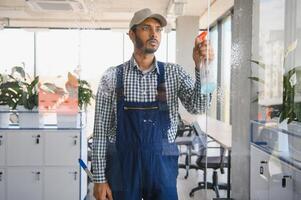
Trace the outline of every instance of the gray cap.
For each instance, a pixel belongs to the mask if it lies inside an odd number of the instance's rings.
[[[131,20],[129,27],[130,29],[135,25],[137,25],[141,23],[148,18],[153,18],[157,19],[160,23],[162,27],[166,26],[167,24],[167,22],[164,16],[160,15],[161,14],[154,13],[148,8],[144,8],[146,9],[142,9],[136,12],[135,13]]]

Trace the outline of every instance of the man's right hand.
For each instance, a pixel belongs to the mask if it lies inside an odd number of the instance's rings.
[[[94,196],[96,199],[97,200],[113,200],[112,193],[108,183],[94,183]]]

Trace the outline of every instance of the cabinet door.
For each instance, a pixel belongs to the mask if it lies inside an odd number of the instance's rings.
[[[22,199],[31,200],[42,200],[43,171],[39,168],[21,167],[11,167],[7,169],[7,199],[12,200],[18,200]]]
[[[301,170],[294,168],[293,171],[293,181],[294,189],[293,187],[294,193],[294,200],[300,200],[301,198]]]
[[[80,136],[79,131],[50,131],[45,134],[45,165],[50,166],[78,166],[78,160],[80,157]]]
[[[4,166],[5,162],[5,148],[6,138],[6,134],[2,133],[0,133],[0,166]]]
[[[42,165],[43,163],[43,136],[38,130],[26,131],[16,130],[18,131],[12,131],[8,132],[7,137],[7,165],[12,166],[38,165]]]
[[[4,170],[5,169],[1,169],[0,167],[0,200],[5,200],[5,186],[6,178],[6,174]]]
[[[272,156],[269,162],[270,177],[269,186],[269,199],[272,200],[276,200],[293,199],[293,175],[292,168],[288,165],[277,158],[273,157]]]
[[[268,165],[268,161],[270,156],[266,153],[251,145],[251,174],[250,179],[251,177],[251,183],[250,188],[251,186],[251,200],[265,200],[269,199],[269,180]]]
[[[45,168],[45,180],[44,191],[45,197],[44,195],[44,200],[79,200],[80,187],[79,182],[80,177],[79,170],[78,168],[54,167],[49,167]]]

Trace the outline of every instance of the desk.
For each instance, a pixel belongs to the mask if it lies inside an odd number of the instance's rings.
[[[194,115],[196,116],[189,115],[191,116],[186,116],[182,118],[188,123],[191,124],[199,125],[195,127],[201,130],[211,138],[221,145],[223,147],[228,150],[228,160],[227,179],[227,199],[230,199],[231,181],[231,173],[230,175],[231,167],[231,159],[232,137],[232,126],[221,121],[217,120],[205,115]]]

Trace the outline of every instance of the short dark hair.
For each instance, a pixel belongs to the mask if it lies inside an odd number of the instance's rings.
[[[129,29],[134,32],[136,32],[137,26],[139,25],[135,25],[131,27],[133,28]]]

